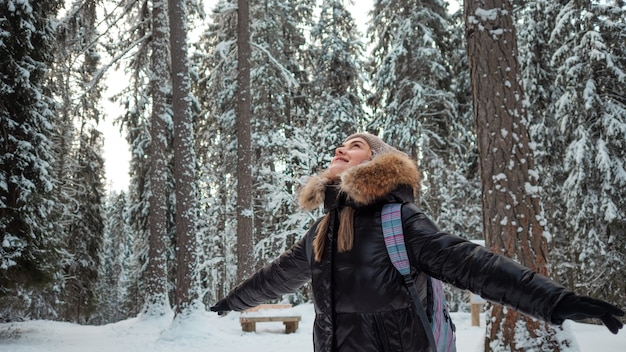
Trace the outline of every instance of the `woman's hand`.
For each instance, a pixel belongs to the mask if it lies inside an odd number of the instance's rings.
[[[625,312],[616,306],[603,301],[588,297],[574,295],[570,295],[563,298],[557,305],[553,313],[553,321],[559,323],[566,319],[579,320],[589,318],[595,318],[600,319],[603,323],[613,334],[617,334],[619,330],[623,327],[623,323],[616,317],[623,317]]]
[[[230,311],[232,310],[228,304],[225,299],[223,299],[219,301],[213,306],[209,309],[214,312],[218,312],[216,313],[221,316],[226,314]]]

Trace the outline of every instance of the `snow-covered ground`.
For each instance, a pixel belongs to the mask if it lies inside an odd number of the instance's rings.
[[[147,319],[135,318],[112,324],[101,326],[87,326],[51,321],[36,321],[0,324],[0,352],[153,352],[157,351],[170,352],[239,352],[312,351],[312,338],[313,308],[310,303],[288,309],[288,313],[300,314],[302,318],[298,331],[292,334],[284,334],[283,323],[257,323],[257,333],[242,333],[239,321],[240,313],[234,312],[222,317],[210,312],[200,313],[187,319],[181,324],[172,323],[171,316],[155,319]],[[626,352],[626,331],[614,336],[603,326],[576,323],[565,322],[577,341],[581,352]],[[459,352],[476,352],[482,350],[482,341],[484,334],[484,325],[480,327],[471,327],[469,313],[452,313],[457,329],[457,346]]]

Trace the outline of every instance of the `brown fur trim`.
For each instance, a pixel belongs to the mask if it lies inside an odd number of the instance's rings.
[[[326,186],[332,181],[328,177],[328,173],[329,172],[325,171],[317,175],[312,176],[302,188],[298,197],[298,202],[301,208],[308,211],[314,210],[317,207],[324,202],[325,190]]]
[[[367,205],[384,196],[401,185],[407,185],[413,188],[414,194],[419,190],[420,176],[416,162],[405,154],[397,152],[392,152],[379,155],[369,162],[354,167],[344,172],[341,176],[341,190],[347,194],[350,198],[358,204]]]
[[[421,178],[416,162],[404,153],[399,152],[383,153],[370,161],[346,170],[341,176],[341,191],[346,193],[352,200],[362,205],[369,204],[392,191],[401,185],[407,185],[413,188],[413,193],[418,194]],[[299,196],[299,204],[302,209],[310,211],[323,204],[326,186],[331,182],[328,176],[329,172],[325,171],[315,176],[311,177],[301,190]]]

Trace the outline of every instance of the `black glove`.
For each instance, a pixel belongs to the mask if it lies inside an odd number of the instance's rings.
[[[589,318],[596,318],[601,320],[604,324],[613,334],[617,334],[619,330],[623,327],[623,323],[616,317],[622,317],[626,313],[618,307],[603,301],[588,297],[573,295],[568,295],[561,300],[557,305],[554,310],[552,319],[554,323],[561,324],[565,319],[578,320]]]
[[[219,316],[224,315],[228,312],[232,310],[228,304],[225,299],[222,299],[217,302],[214,306],[210,307],[210,310],[218,313]]]

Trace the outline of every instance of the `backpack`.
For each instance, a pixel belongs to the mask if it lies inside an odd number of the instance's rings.
[[[426,283],[428,308],[425,310],[419,297],[411,271],[403,235],[401,212],[402,203],[393,203],[384,205],[381,216],[384,238],[389,256],[393,264],[403,277],[413,299],[414,305],[428,337],[432,352],[456,352],[456,345],[455,328],[448,311],[442,282],[423,273],[417,274],[426,276]]]

